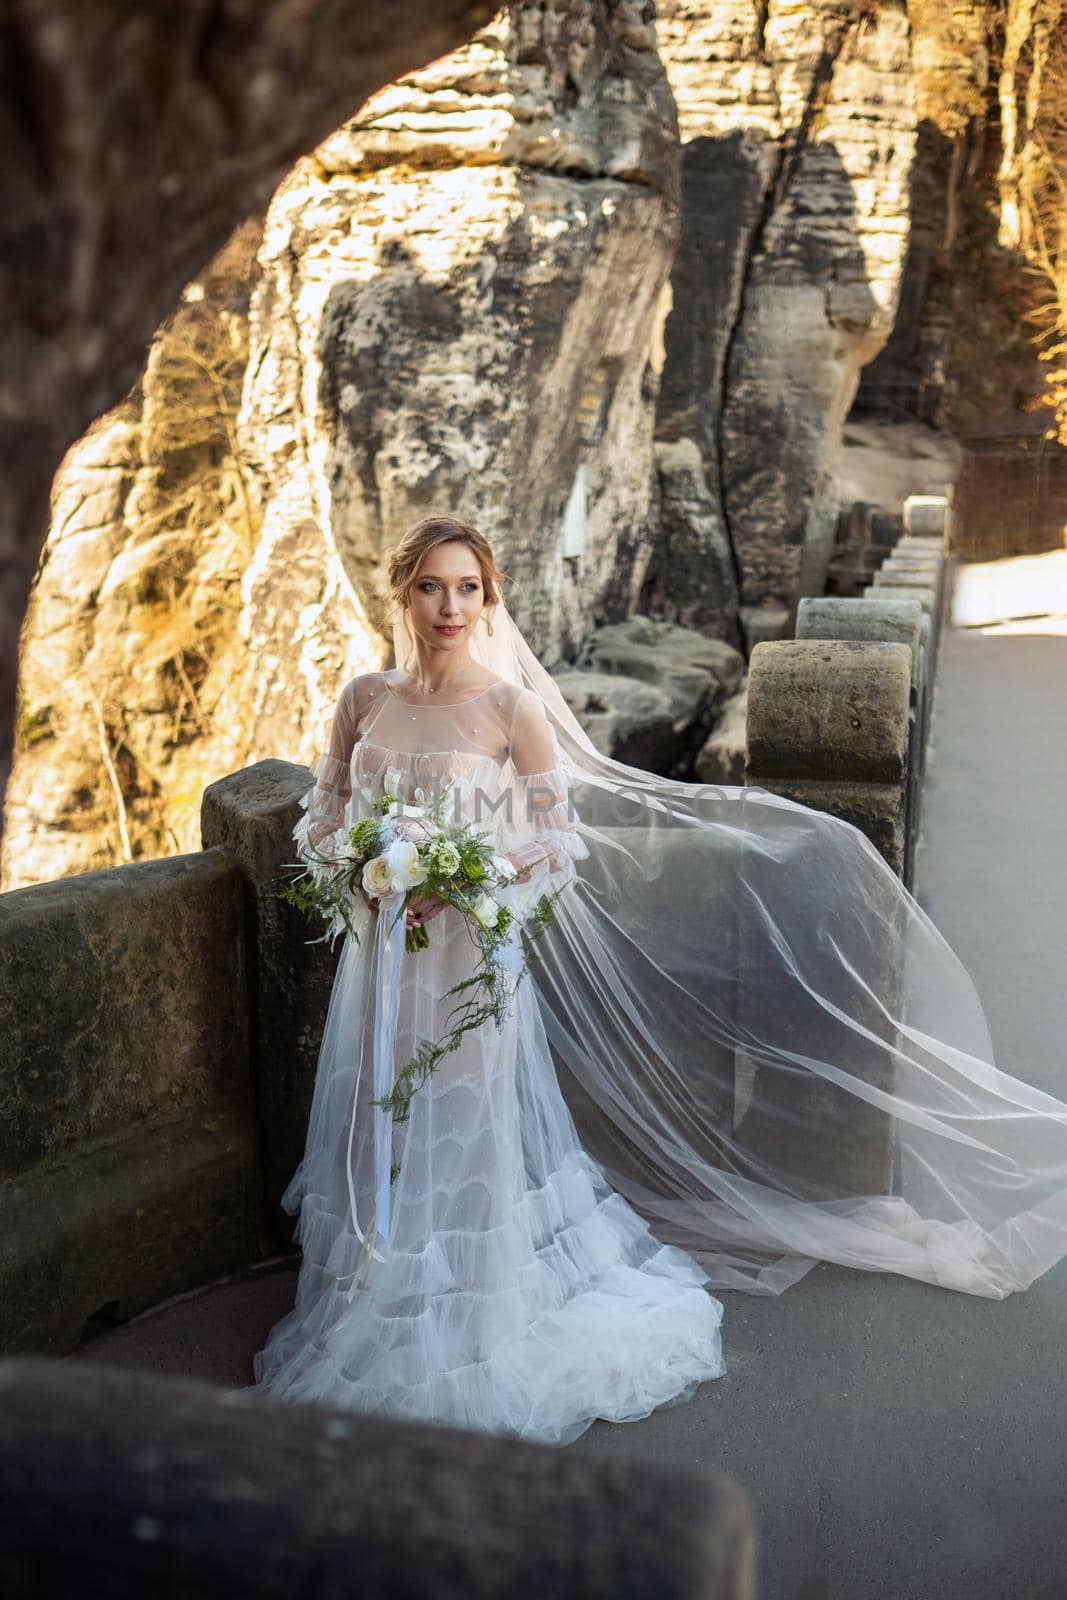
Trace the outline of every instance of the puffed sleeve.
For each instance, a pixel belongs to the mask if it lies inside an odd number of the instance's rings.
[[[292,830],[299,856],[310,864],[317,862],[321,865],[323,857],[332,858],[334,845],[347,826],[347,809],[351,794],[350,764],[355,738],[356,713],[355,680],[351,680],[342,690],[335,708],[326,747],[318,754],[312,766],[315,783],[299,798],[303,813]]]
[[[539,696],[532,690],[523,688],[514,708],[510,739],[513,776],[503,851],[517,868],[530,868],[529,874],[512,886],[509,902],[519,919],[524,919],[543,894],[557,892],[576,877],[576,863],[590,854],[578,830],[572,780],[562,763],[556,736]]]

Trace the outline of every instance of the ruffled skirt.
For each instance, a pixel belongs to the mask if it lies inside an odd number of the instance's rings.
[[[581,1146],[558,1084],[531,979],[523,979],[503,1029],[490,1021],[468,1035],[414,1094],[409,1121],[394,1126],[393,1151],[400,1170],[393,1187],[390,1235],[351,1298],[349,1292],[361,1253],[351,1214],[349,1166],[359,1222],[370,1220],[374,1194],[370,1051],[374,960],[345,938],[321,1047],[306,1152],[281,1202],[297,1221],[303,1257],[294,1309],[272,1329],[253,1366],[258,1389],[280,1397],[560,1444],[574,1440],[598,1417],[622,1423],[687,1399],[701,1382],[722,1375],[721,1304],[706,1291],[707,1274],[685,1251],[660,1243]],[[439,1037],[456,998],[445,991],[470,971],[472,946],[454,913],[445,912],[429,924],[430,949],[403,958],[396,1062],[402,1065],[426,1037]]]

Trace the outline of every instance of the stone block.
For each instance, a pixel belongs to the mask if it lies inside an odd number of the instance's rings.
[[[747,784],[785,797],[805,806],[834,815],[860,829],[898,875],[902,875],[904,860],[904,779],[899,783],[876,783],[776,777],[753,777],[750,769],[746,776]]]
[[[569,1600],[754,1600],[754,1525],[750,1501],[732,1481],[711,1468],[643,1462],[638,1472],[626,1457],[549,1448],[512,1439],[370,1417],[99,1365],[12,1361],[0,1364],[0,1491],[5,1513],[0,1541],[0,1584],[5,1594],[33,1594],[63,1596],[85,1587],[118,1600],[157,1594],[225,1600],[287,1600],[306,1595],[359,1595],[362,1600],[510,1600],[514,1595],[567,1596]]]
[[[948,502],[946,496],[912,495],[906,498],[903,504],[903,523],[905,532],[911,536],[944,537],[948,511]]]
[[[919,823],[928,708],[927,670],[930,659],[931,620],[916,599],[879,599],[877,590],[867,599],[816,598],[801,600],[798,613],[797,638],[837,638],[906,643],[912,653],[912,681],[908,739],[907,769],[903,827],[903,876],[907,885],[912,883],[916,840]],[[887,859],[896,859],[896,844],[886,839]]]
[[[924,676],[924,691],[927,719],[929,714],[933,683],[936,675],[944,585],[935,583],[926,575],[909,575],[899,571],[875,576],[875,581],[863,591],[863,598],[886,599],[914,599],[921,605],[928,628],[928,638]]]
[[[807,639],[759,646],[750,661],[747,784],[836,817],[865,834],[898,877],[905,871],[907,780],[911,734],[912,648],[905,643]],[[735,1065],[735,1085],[745,1086],[740,1137],[757,1173],[764,1164],[791,1176],[798,1192],[825,1193],[828,1180],[841,1195],[883,1193],[891,1184],[892,1120],[879,1108],[814,1074],[793,1074],[739,1050]],[[865,1065],[852,1032],[843,1041],[836,1019],[798,988],[786,970],[779,975],[780,996],[762,958],[761,934],[741,928],[737,1003],[740,1021],[758,1038],[773,1017],[777,1043],[787,1043],[791,1029],[796,1050],[833,1063],[847,1046],[850,1069],[876,1087],[889,1089],[885,1052],[874,1044]],[[885,1014],[894,1015],[902,975],[892,967],[890,939],[883,954],[875,942],[866,953],[863,982],[871,1032],[877,1039]],[[748,893],[761,900],[761,875],[775,876],[774,864],[753,851]],[[796,1140],[796,1126],[823,1128],[822,1140]],[[820,883],[831,917],[836,885]],[[764,891],[770,905],[782,887],[772,880]],[[886,890],[886,917],[892,917],[893,896]],[[878,917],[871,919],[871,940],[877,940]]]
[[[597,748],[612,758],[653,771],[662,771],[675,761],[679,748],[669,697],[662,687],[614,672],[588,671],[559,671],[552,676],[571,710]]]
[[[806,640],[761,644],[753,651],[749,675],[747,782],[812,779],[819,782],[899,785],[903,784],[912,667],[910,650],[905,644]]]
[[[878,576],[876,572],[874,582],[865,588],[862,598],[891,599],[914,599],[918,601],[924,612],[933,619],[936,614],[936,592],[928,582],[905,581],[897,582],[895,575],[891,581],[878,582]]]
[[[883,600],[872,598],[820,597],[803,598],[799,603],[796,630],[796,639],[841,639],[859,642],[893,642],[906,644],[912,651],[912,682],[917,691],[922,677],[923,617],[921,605],[915,600]]]
[[[6,1227],[1,1248],[0,1349],[69,1351],[92,1316],[107,1306],[120,1316],[245,1265],[265,1252],[250,1073],[247,968],[241,883],[234,861],[222,850],[137,863],[23,888],[0,896],[0,955],[4,970],[0,1019],[7,1048],[0,1100],[0,1172],[6,1181]]]
[[[898,543],[881,564],[880,571],[888,571],[897,566],[906,571],[923,571],[923,573],[941,573],[944,561],[940,555],[935,555],[927,550],[910,550]]]
[[[309,769],[280,759],[267,759],[218,780],[203,791],[201,826],[205,851],[224,846],[236,863],[245,887],[251,1002],[254,1025],[251,1041],[252,1071],[266,1199],[278,1244],[290,1247],[294,1223],[278,1203],[303,1154],[321,1036],[341,942],[332,949],[318,939],[322,929],[278,897],[293,875],[282,871],[283,863],[298,861],[291,831],[301,813],[298,799],[314,780]]]

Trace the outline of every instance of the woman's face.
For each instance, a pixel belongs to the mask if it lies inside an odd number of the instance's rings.
[[[411,625],[417,640],[429,650],[466,654],[473,631],[485,604],[484,588],[478,560],[469,546],[461,541],[447,541],[427,551],[420,562],[408,599]]]

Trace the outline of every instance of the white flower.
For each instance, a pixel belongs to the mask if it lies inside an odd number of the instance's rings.
[[[471,912],[481,926],[488,931],[496,925],[500,908],[497,902],[488,894],[483,893],[471,904]]]
[[[420,861],[418,847],[409,841],[399,840],[389,846],[384,856],[392,876],[392,892],[402,892],[422,884],[427,878],[427,869]]]
[[[373,897],[379,897],[391,892],[392,872],[385,855],[379,855],[364,864],[361,880],[363,888],[367,894]]]
[[[445,840],[432,847],[432,853],[435,864],[441,875],[449,877],[455,874],[459,869],[461,862],[460,853],[454,845]]]

